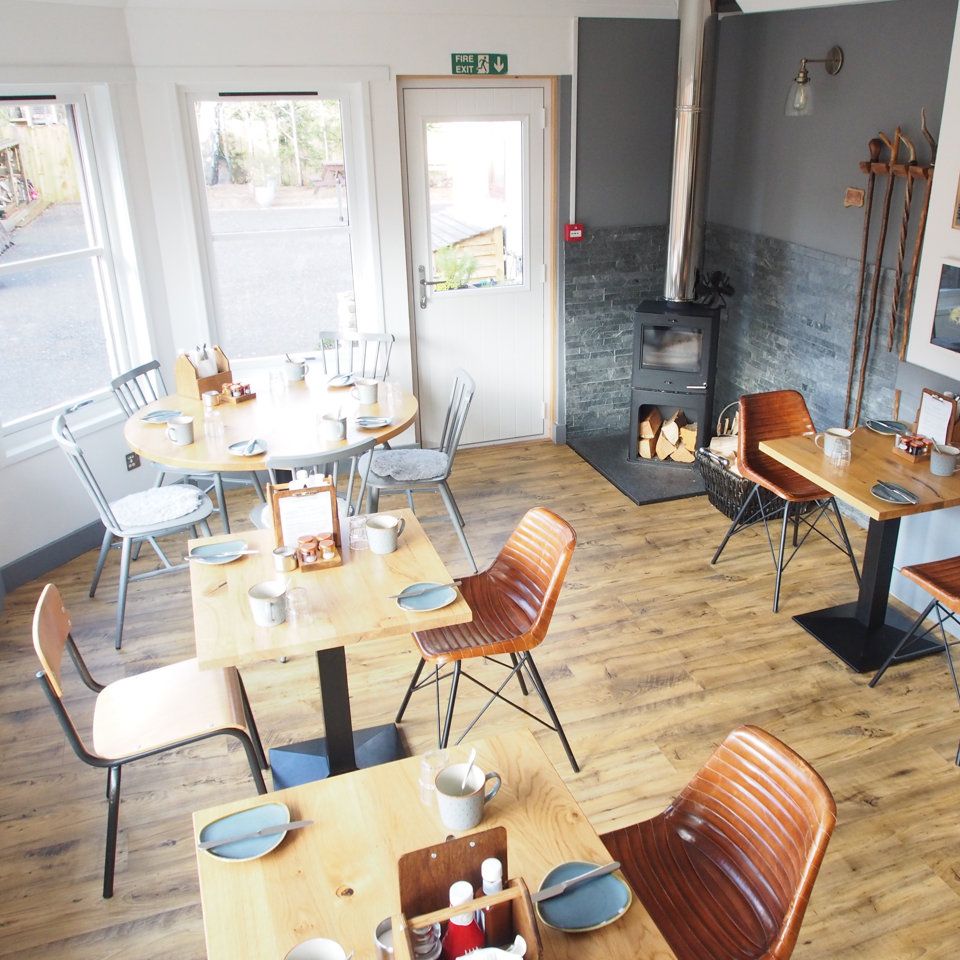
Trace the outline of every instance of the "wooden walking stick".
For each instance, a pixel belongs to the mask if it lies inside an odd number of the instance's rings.
[[[925,108],[921,112],[921,130],[931,149],[931,159],[928,166],[925,192],[919,219],[912,259],[909,278],[904,301],[900,348],[898,356],[901,361],[905,358],[911,323],[912,307],[930,200],[932,188],[935,163],[937,154],[937,142],[930,133],[926,123]]]
[[[882,261],[885,244],[894,184],[893,166],[896,162],[903,130],[898,126],[895,131],[893,142],[889,141],[883,133],[878,134],[889,150],[888,171],[888,180],[883,203],[876,257],[871,285],[870,302],[865,324],[864,344],[861,360],[857,394],[851,425],[854,430],[859,422],[872,338],[876,317],[877,301],[882,270]]]
[[[864,224],[860,258],[860,265],[851,342],[851,352],[846,391],[843,420],[846,424],[849,414],[854,374],[856,367],[857,353],[864,289],[868,246],[876,173],[872,165],[878,163],[884,142],[878,138],[872,138],[868,144],[869,154],[866,195],[865,200]]]
[[[905,182],[903,214],[900,227],[898,243],[898,250],[888,334],[887,350],[892,352],[893,349],[905,258],[908,224],[911,208],[914,179],[912,169],[916,163],[916,150],[914,145],[908,137],[904,135],[901,140],[907,145],[908,157],[905,167]]]

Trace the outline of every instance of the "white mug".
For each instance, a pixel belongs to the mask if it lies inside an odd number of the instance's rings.
[[[297,945],[286,954],[284,960],[346,960],[346,951],[338,942],[324,938],[312,938]]]
[[[958,458],[960,451],[957,447],[935,443],[932,448],[930,459],[930,471],[933,475],[946,477],[954,474],[957,469]]]
[[[352,394],[362,405],[370,405],[378,403],[379,383],[376,379],[358,379],[356,382],[356,387]]]
[[[167,438],[176,445],[188,445],[194,443],[194,422],[193,417],[187,416],[172,417],[168,422],[166,433]]]
[[[814,441],[817,446],[822,449],[828,458],[833,459],[837,447],[842,448],[851,442],[850,441],[853,432],[844,428],[834,427],[815,435]],[[842,443],[846,440],[847,444]]]
[[[281,581],[265,581],[256,584],[249,588],[248,597],[253,618],[255,623],[260,626],[269,627],[281,624],[286,620],[286,596],[287,584]]]
[[[474,828],[481,822],[485,804],[491,800],[499,790],[502,782],[500,775],[495,772],[484,773],[476,764],[471,771],[465,787],[461,787],[467,770],[467,763],[460,763],[445,768],[436,776],[436,794],[441,821],[448,829],[459,832]],[[490,792],[484,793],[487,782],[491,780],[495,782]]]
[[[292,382],[300,381],[304,380],[309,368],[307,364],[301,361],[288,361],[284,363],[284,374],[287,381]]]
[[[405,525],[405,520],[389,515],[377,515],[366,518],[366,525],[367,539],[370,550],[376,554],[385,555],[396,551],[399,536],[403,532]]]
[[[321,433],[324,439],[331,440],[342,440],[346,438],[346,431],[347,423],[346,418],[337,416],[330,414],[325,414],[320,417],[320,423]]]

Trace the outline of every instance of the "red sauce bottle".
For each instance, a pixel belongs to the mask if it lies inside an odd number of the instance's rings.
[[[464,913],[453,916],[448,923],[442,942],[443,947],[442,960],[457,960],[468,952],[485,946],[485,937],[476,919],[474,911],[470,910]],[[471,884],[467,881],[458,881],[450,886],[450,907],[457,907],[473,900],[474,892]]]

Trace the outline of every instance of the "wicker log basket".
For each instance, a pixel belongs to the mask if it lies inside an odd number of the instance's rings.
[[[703,479],[709,501],[713,506],[730,519],[734,519],[753,486],[753,482],[743,478],[734,468],[736,457],[736,440],[739,428],[737,415],[729,416],[730,411],[740,405],[737,400],[723,408],[718,418],[715,435],[709,447],[701,447],[696,453],[696,463]],[[764,509],[777,503],[778,497],[761,487],[759,492]],[[758,512],[756,519],[762,519]]]

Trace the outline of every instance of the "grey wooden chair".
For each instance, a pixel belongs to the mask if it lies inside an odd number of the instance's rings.
[[[67,457],[98,512],[105,531],[89,594],[93,598],[108,555],[112,547],[119,546],[121,550],[121,563],[116,618],[115,648],[121,648],[128,583],[153,577],[164,573],[186,569],[187,564],[173,565],[157,542],[158,537],[190,530],[194,536],[211,536],[207,519],[214,509],[210,498],[195,486],[183,484],[149,488],[114,501],[108,501],[66,420],[67,415],[92,402],[87,400],[68,408],[54,419],[52,429],[54,438]],[[162,563],[161,568],[130,576],[130,563],[134,549],[144,542],[149,543]],[[167,518],[151,522],[151,514]]]
[[[367,468],[367,504],[369,512],[375,512],[379,507],[379,495],[384,492],[405,492],[411,509],[415,511],[414,496],[415,491],[427,491],[439,493],[462,547],[475,573],[477,566],[464,531],[465,522],[448,484],[459,442],[476,388],[475,382],[464,369],[454,371],[454,379],[438,450],[407,449],[372,452],[366,456],[372,461],[369,465],[361,464],[361,469]],[[387,472],[392,466],[402,463],[421,475],[416,479],[396,479]],[[422,464],[422,470],[417,469],[418,464]]]
[[[129,417],[148,404],[168,395],[158,360],[151,361],[131,369],[111,380],[111,388],[125,416]],[[252,483],[261,501],[264,502],[264,493],[259,479],[254,472],[251,480],[229,478],[225,480],[219,472],[197,472],[184,468],[161,466],[155,485],[161,486],[166,475],[197,481],[206,494],[212,489],[216,492],[219,513],[225,533],[230,533],[229,515],[224,490],[224,482],[247,486]]]
[[[321,363],[324,374],[329,376],[351,373],[370,379],[385,380],[388,374],[390,358],[395,338],[393,334],[331,331],[320,331],[319,336],[319,353],[316,357]]]

